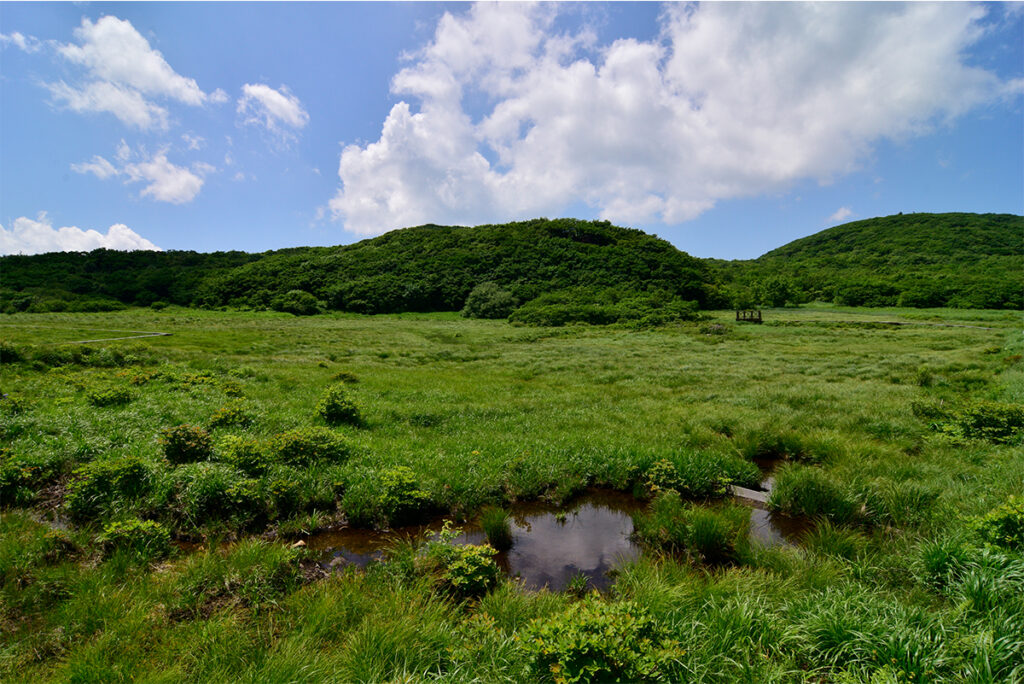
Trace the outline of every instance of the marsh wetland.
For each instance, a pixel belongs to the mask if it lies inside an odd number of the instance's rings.
[[[764,325],[736,324],[730,311],[653,329],[580,326],[537,328],[437,314],[291,316],[287,314],[163,308],[89,314],[14,314],[1,321],[3,462],[0,471],[0,677],[5,681],[584,681],[610,679],[733,681],[1020,681],[1024,676],[1024,612],[1022,403],[1024,390],[1020,312],[970,310],[849,309],[817,305],[766,311]],[[172,333],[166,336],[103,341],[119,330]],[[733,498],[734,487],[765,492],[766,503]]]

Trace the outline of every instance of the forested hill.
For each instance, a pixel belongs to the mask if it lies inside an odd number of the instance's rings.
[[[784,245],[752,261],[709,261],[715,278],[734,303],[775,305],[820,300],[855,306],[879,306],[1001,308],[1024,308],[1024,217],[1010,214],[915,213],[868,219],[837,226]]]
[[[607,222],[544,219],[471,228],[429,225],[404,229],[346,246],[296,248],[263,253],[117,252],[111,250],[0,257],[0,307],[1,311],[100,310],[128,305],[178,304],[187,306],[273,308],[301,313],[327,309],[365,313],[460,310],[474,286],[493,282],[520,304],[557,292],[569,292],[560,306],[579,309],[600,298],[618,301],[615,293],[657,293],[658,300],[696,301],[700,307],[784,306],[817,300],[857,306],[1024,308],[1024,216],[953,213],[898,215],[849,223],[797,240],[750,261],[699,260],[640,230],[617,227]]]
[[[55,254],[0,258],[0,305],[6,310],[51,310],[55,307],[88,308],[115,300],[122,303],[148,305],[157,300],[182,305],[294,308],[310,297],[327,309],[369,313],[408,311],[449,311],[462,309],[470,290],[483,282],[493,282],[509,290],[519,303],[547,292],[579,287],[646,291],[660,290],[674,297],[707,306],[713,289],[705,264],[660,239],[638,230],[616,227],[605,221],[539,220],[473,227],[423,226],[399,230],[351,245],[325,248],[298,248],[256,255],[215,254],[190,264],[181,252]]]

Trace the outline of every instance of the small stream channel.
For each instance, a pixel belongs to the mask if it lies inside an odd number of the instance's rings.
[[[505,573],[520,580],[527,589],[563,590],[574,576],[581,573],[588,578],[589,587],[604,591],[610,587],[613,580],[608,573],[619,565],[637,559],[644,550],[632,540],[633,526],[632,514],[642,511],[646,504],[623,492],[592,489],[562,508],[539,502],[518,503],[511,506],[513,545],[509,551],[498,553],[497,562]],[[384,557],[386,548],[396,540],[428,534],[439,531],[444,521],[436,521],[431,524],[394,529],[383,532],[351,528],[315,534],[306,540],[307,548],[322,551],[322,567],[330,571],[352,565],[361,568]],[[736,498],[751,506],[750,539],[763,546],[793,545],[807,528],[807,522],[772,513],[763,504]],[[478,524],[472,522],[461,526],[463,531],[455,543],[484,544],[485,536]],[[766,476],[761,488],[771,488],[771,464],[759,464]]]

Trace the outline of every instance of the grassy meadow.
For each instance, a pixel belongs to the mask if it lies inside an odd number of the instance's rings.
[[[766,311],[764,325],[736,324],[731,311],[650,330],[614,327],[535,328],[441,314],[311,316],[170,308],[94,313],[13,314],[0,319],[0,445],[0,681],[292,682],[409,681],[1024,681],[1024,503],[1024,448],[1021,441],[1024,374],[1021,312],[941,309],[864,309],[809,305]],[[460,551],[441,540],[397,544],[386,562],[326,575],[295,539],[344,524],[381,528],[445,516],[462,523],[487,508],[542,498],[564,504],[590,486],[623,490],[653,501],[637,528],[651,552],[620,571],[609,595],[524,591],[512,581],[491,575],[487,547]],[[799,547],[761,549],[730,523],[729,507],[716,514],[694,504],[724,497],[726,485],[757,486],[756,458],[781,460],[769,506],[815,522]],[[126,336],[122,331],[169,332],[171,336],[70,345],[79,340]]]

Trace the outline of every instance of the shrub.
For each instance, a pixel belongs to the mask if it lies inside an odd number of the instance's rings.
[[[775,476],[775,483],[768,501],[770,508],[790,515],[801,516],[824,516],[836,522],[848,522],[856,516],[857,506],[845,489],[836,483],[822,471],[816,468],[803,466],[792,466],[780,469]]]
[[[229,522],[235,525],[244,526],[260,516],[264,508],[257,480],[247,478],[238,470],[226,464],[205,462],[183,465],[174,470],[173,477],[177,513],[186,525],[192,528],[198,528],[217,522]]]
[[[265,448],[256,440],[245,437],[233,435],[226,435],[217,442],[215,450],[216,459],[229,464],[251,475],[258,475],[264,472],[272,462]]]
[[[975,528],[983,540],[987,543],[1011,550],[1024,551],[1024,498],[1011,496],[1005,504],[994,509],[984,516],[976,521]]]
[[[290,465],[304,466],[316,461],[342,462],[349,456],[349,446],[342,436],[327,428],[319,427],[308,427],[294,430],[276,435],[271,441],[269,447],[270,452],[276,461]]]
[[[427,543],[420,565],[429,573],[433,574],[441,589],[458,598],[481,597],[498,582],[499,570],[493,556],[498,552],[494,548],[484,545],[458,545],[453,543],[460,533],[459,529],[453,529],[449,520],[437,535],[437,539]]]
[[[467,297],[464,307],[461,312],[462,316],[469,318],[492,319],[507,318],[516,307],[516,301],[511,292],[503,289],[494,282],[485,282],[474,287]]]
[[[333,425],[342,424],[357,424],[361,421],[358,408],[347,396],[344,386],[339,383],[328,388],[317,404],[316,409],[317,414],[329,424]]]
[[[160,440],[160,444],[164,454],[168,461],[174,464],[180,464],[206,460],[212,455],[212,440],[210,434],[201,427],[183,424],[162,430]]]
[[[37,456],[31,456],[15,455],[5,448],[0,448],[0,507],[20,506],[27,505],[35,497],[35,490],[39,484],[49,477],[51,468]]]
[[[511,548],[513,541],[510,516],[507,511],[497,507],[486,507],[481,512],[480,523],[489,544],[497,550],[502,551]]]
[[[107,524],[99,538],[100,545],[107,556],[117,551],[126,551],[136,556],[146,559],[163,557],[169,554],[171,547],[170,532],[163,526],[156,522],[149,520],[129,519],[124,521],[114,522]]]
[[[509,317],[511,322],[540,326],[561,326],[574,323],[587,323],[593,325],[604,325],[616,323],[625,323],[641,327],[654,326],[676,321],[695,320],[700,318],[696,302],[683,300],[666,292],[645,292],[627,291],[617,288],[576,287],[544,293],[515,310]]]
[[[320,309],[320,303],[315,296],[306,291],[298,290],[291,290],[284,294],[274,298],[271,302],[271,308],[277,311],[291,313],[295,315],[313,315],[318,313]]]
[[[91,462],[75,470],[65,496],[65,504],[70,515],[78,520],[94,517],[119,505],[125,505],[149,492],[153,483],[153,473],[150,467],[137,456],[123,456],[118,458],[104,459]]]
[[[952,422],[945,425],[942,429],[955,436],[973,439],[980,439],[999,444],[1014,441],[1024,430],[1024,405],[993,402],[981,402],[957,412]]]
[[[108,388],[90,388],[86,394],[88,401],[93,405],[99,407],[117,406],[129,403],[133,398],[128,389],[121,387],[110,387]]]
[[[538,678],[551,678],[558,682],[627,681],[649,681],[667,679],[666,664],[675,644],[662,639],[655,623],[645,608],[631,601],[606,602],[597,597],[592,597],[553,617],[533,620],[524,631],[522,643],[530,659],[531,672]]]
[[[212,416],[209,422],[209,428],[214,429],[220,427],[236,426],[237,427],[247,427],[252,424],[253,420],[252,416],[247,412],[241,403],[232,403],[218,409]]]
[[[418,481],[412,470],[404,466],[398,466],[379,472],[365,472],[346,489],[342,502],[342,507],[350,522],[357,526],[377,526],[400,525],[411,521],[416,514],[424,512],[430,505],[431,501],[428,493],[419,489]]]
[[[755,488],[760,480],[760,472],[754,464],[737,456],[692,452],[680,452],[667,459],[661,459],[650,466],[645,478],[645,483],[651,494],[661,491],[674,490],[688,498],[707,498],[724,496],[730,483]]]

